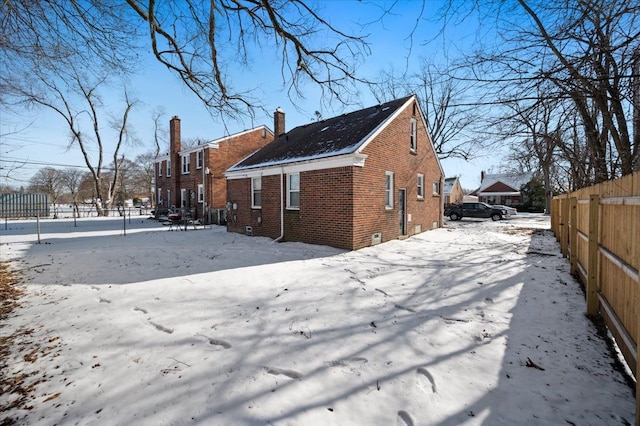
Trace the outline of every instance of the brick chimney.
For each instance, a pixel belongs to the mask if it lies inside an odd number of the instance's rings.
[[[181,133],[180,120],[178,116],[173,116],[170,122],[170,150],[171,154],[177,154],[181,149]]]
[[[283,110],[279,107],[278,107],[274,113],[274,131],[275,137],[277,137],[285,133],[285,114]]]

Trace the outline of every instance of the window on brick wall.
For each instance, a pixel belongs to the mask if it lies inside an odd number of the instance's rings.
[[[171,176],[171,161],[169,158],[166,162],[166,176],[169,177]]]
[[[433,184],[433,195],[440,195],[440,182],[438,181],[434,181]]]
[[[300,209],[300,177],[299,173],[287,175],[287,208],[294,209]]]
[[[186,200],[187,202],[186,193],[186,189],[181,189],[180,192],[180,207],[183,208],[187,206]]]
[[[157,195],[156,206],[158,206],[163,205],[162,192],[162,188],[158,188],[157,191]]]
[[[252,189],[251,187],[252,195],[252,208],[261,208],[261,177],[256,177],[252,178]]]
[[[417,151],[417,121],[415,118],[411,118],[410,123],[410,147],[411,151]]]
[[[190,155],[186,155],[181,157],[182,165],[182,174],[186,174],[190,173]]]
[[[394,176],[393,172],[385,172],[385,207],[388,209],[392,209],[394,204],[393,196],[394,190]]]
[[[162,175],[162,162],[158,162],[157,165],[157,173],[160,178]]]
[[[418,174],[417,177],[417,196],[420,200],[424,198],[424,175],[422,174]]]
[[[201,151],[197,151],[196,160],[196,167],[197,169],[201,169],[203,164],[203,150],[199,150]]]
[[[167,197],[166,202],[167,206],[171,206],[171,191],[169,188],[167,191]]]
[[[203,203],[204,199],[204,188],[203,184],[198,184],[197,187],[197,193],[198,203]]]

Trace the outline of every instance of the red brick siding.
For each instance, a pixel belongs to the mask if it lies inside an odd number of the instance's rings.
[[[370,245],[372,233],[382,232],[382,241],[388,241],[399,236],[399,217],[398,190],[402,188],[406,189],[407,214],[412,216],[411,222],[407,222],[407,236],[417,232],[416,224],[420,226],[421,231],[432,229],[434,222],[441,223],[440,214],[441,199],[432,195],[433,181],[441,181],[441,173],[434,152],[429,143],[427,133],[422,121],[418,118],[418,136],[416,154],[410,151],[409,131],[413,108],[408,107],[376,137],[362,152],[368,156],[365,162],[365,168],[356,170],[355,201],[357,214],[355,219],[353,248],[360,248]],[[394,172],[394,208],[390,210],[385,209],[385,171]],[[417,198],[417,175],[420,173],[424,175],[425,195],[423,201]]]
[[[162,162],[162,168],[163,176],[158,176],[156,171],[156,188],[162,188],[164,199],[167,189],[171,189],[171,196],[172,200],[165,202],[166,206],[180,206],[181,189],[193,191],[194,197],[191,207],[198,218],[202,216],[202,203],[198,202],[197,191],[198,184],[203,184],[203,169],[209,167],[210,175],[204,174],[205,184],[205,200],[211,208],[225,208],[227,200],[225,170],[273,140],[273,134],[267,130],[265,138],[261,127],[250,132],[220,142],[218,149],[204,149],[203,167],[197,170],[197,152],[190,153],[190,173],[182,175],[182,159],[178,152],[171,152],[172,166],[172,174],[170,178],[166,178],[166,163]],[[175,138],[179,136],[179,127],[172,130],[178,132]]]
[[[365,161],[365,167],[346,167],[304,172],[300,173],[300,210],[284,210],[284,240],[326,245],[349,249],[357,249],[371,245],[372,234],[381,232],[383,242],[399,237],[398,188],[406,189],[407,214],[412,216],[411,222],[407,222],[407,236],[417,232],[432,229],[434,221],[441,227],[441,197],[432,195],[432,183],[438,180],[442,188],[440,169],[422,121],[418,118],[418,144],[416,153],[410,152],[410,121],[414,109],[409,107],[380,133],[362,152],[369,156]],[[228,224],[228,231],[244,233],[246,226],[253,226],[253,234],[275,238],[280,235],[280,176],[262,177],[262,210],[251,209],[251,179],[237,179],[228,182],[229,200],[238,203],[237,222]],[[394,207],[391,211],[385,208],[385,171],[394,172]],[[425,199],[417,199],[417,173],[424,174]]]
[[[227,183],[227,191],[229,202],[234,203],[238,205],[238,209],[232,212],[233,216],[228,220],[227,225],[228,231],[244,233],[247,225],[253,227],[253,235],[274,238],[280,237],[280,175],[262,177],[262,204],[261,208],[251,208],[251,179],[241,179],[229,180]]]
[[[300,210],[291,210],[286,212],[285,219],[285,240],[290,241],[299,241],[313,244],[328,245],[342,248],[351,249],[352,243],[354,211],[353,198],[353,167],[343,167],[331,169],[305,172],[300,174]]]

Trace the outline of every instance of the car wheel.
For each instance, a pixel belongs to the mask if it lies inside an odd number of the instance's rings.
[[[493,221],[497,221],[502,219],[502,216],[500,214],[496,213],[495,213],[493,214],[492,214],[491,218]]]
[[[454,221],[459,220],[460,218],[458,214],[454,213],[453,212],[450,216],[450,219]]]

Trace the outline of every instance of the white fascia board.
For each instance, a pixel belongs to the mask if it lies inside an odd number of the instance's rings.
[[[400,107],[393,115],[389,117],[372,131],[372,132],[363,139],[364,141],[357,150],[361,152],[387,125],[395,119],[410,105],[415,102],[418,109],[420,118],[428,137],[430,149],[431,149],[435,157],[442,176],[444,179],[445,174],[444,170],[436,152],[425,118],[423,114],[416,96],[412,95],[403,106]]]
[[[190,154],[191,153],[206,149],[219,149],[219,144],[216,142],[207,142],[207,143],[186,149],[179,152],[180,157],[181,156],[185,156]]]
[[[390,116],[371,131],[368,135],[363,138],[362,142],[360,142],[359,147],[356,151],[360,152],[377,137],[388,124],[397,118],[400,114],[415,99],[415,94],[402,106],[396,110],[396,112]]]
[[[416,96],[414,94],[413,99],[415,100],[419,113],[419,115],[422,121],[424,128],[429,140],[429,144],[434,156],[437,161],[443,181],[446,175],[443,168],[436,151],[433,142],[426,120]]]
[[[264,129],[268,132],[272,132],[266,125],[262,125],[257,127],[226,136],[216,139],[210,141],[203,144],[180,151],[180,155],[185,155],[189,153],[197,151],[204,148],[215,149],[219,149],[219,144],[228,140],[242,136],[249,133]]]
[[[155,162],[158,163],[164,161],[169,160],[170,157],[168,153],[166,154],[160,155],[155,158]]]
[[[492,196],[490,195],[497,196],[514,196],[521,195],[521,193],[519,192],[478,192],[478,196]]]
[[[230,180],[235,179],[241,179],[253,177],[296,173],[326,169],[355,166],[356,167],[364,167],[366,155],[357,153],[325,158],[305,161],[283,165],[277,165],[233,171],[225,171],[225,177]]]

